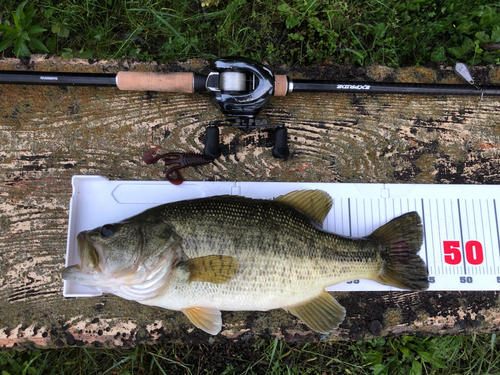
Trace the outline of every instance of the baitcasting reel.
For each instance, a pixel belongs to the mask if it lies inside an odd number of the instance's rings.
[[[272,155],[277,158],[286,158],[290,155],[287,143],[287,131],[283,124],[267,124],[267,120],[259,120],[255,118],[275,92],[275,76],[267,67],[254,61],[242,58],[223,58],[215,61],[212,66],[212,70],[206,80],[206,89],[210,92],[213,102],[218,109],[229,118],[221,121],[212,121],[206,131],[206,137],[204,153],[207,157],[218,158],[221,154],[219,142],[219,131],[218,126],[232,126],[247,132],[261,127],[278,127],[274,134],[274,144]]]

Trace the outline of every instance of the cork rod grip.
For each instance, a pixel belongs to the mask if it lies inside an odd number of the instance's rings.
[[[286,96],[288,92],[288,79],[286,75],[276,75],[275,78],[275,85],[274,96]]]
[[[194,73],[168,73],[134,72],[119,72],[116,77],[117,85],[120,90],[151,91],[178,92],[179,93],[194,93]]]

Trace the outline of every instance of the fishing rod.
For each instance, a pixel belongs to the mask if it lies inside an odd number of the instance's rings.
[[[174,92],[181,93],[209,93],[215,105],[227,118],[223,120],[212,121],[207,128],[204,155],[214,160],[222,154],[219,142],[219,126],[232,126],[247,132],[261,127],[277,127],[274,136],[273,156],[277,158],[286,158],[290,155],[287,143],[287,130],[283,124],[268,124],[266,120],[260,120],[256,118],[259,113],[272,96],[285,96],[295,92],[354,93],[435,95],[476,95],[483,96],[500,95],[500,87],[492,86],[479,87],[474,82],[466,66],[460,63],[455,66],[455,72],[470,85],[448,84],[430,84],[333,81],[292,79],[284,75],[274,75],[272,71],[261,63],[246,58],[230,57],[215,60],[211,65],[211,70],[208,76],[189,72],[169,73],[139,72],[121,71],[116,74],[96,74],[74,73],[0,71],[0,84],[15,84],[77,86],[93,86],[116,87],[121,90]]]

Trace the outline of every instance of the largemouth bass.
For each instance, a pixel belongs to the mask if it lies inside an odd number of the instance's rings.
[[[183,312],[195,326],[211,334],[216,334],[222,329],[221,310],[266,310],[282,308],[299,318],[314,331],[327,333],[337,328],[345,316],[345,310],[324,288],[341,282],[363,278],[404,289],[423,290],[428,289],[428,273],[425,263],[418,255],[423,239],[421,220],[416,212],[407,213],[385,224],[366,237],[357,239],[344,237],[325,231],[322,224],[332,206],[332,198],[321,190],[305,190],[288,193],[273,200],[253,199],[237,196],[219,196],[175,202],[155,207],[122,221],[79,233],[77,238],[80,263],[63,269],[62,278],[137,302]]]

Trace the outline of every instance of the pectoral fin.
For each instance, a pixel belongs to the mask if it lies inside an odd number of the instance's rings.
[[[180,266],[185,268],[189,273],[188,281],[193,282],[207,282],[219,284],[224,283],[232,279],[235,275],[238,269],[238,261],[234,258],[229,256],[215,255],[208,256],[190,259],[182,262]]]
[[[308,327],[317,332],[324,333],[328,333],[339,327],[345,317],[345,310],[328,292],[324,291],[321,295],[303,304],[286,308],[291,313],[301,319]]]
[[[221,312],[215,309],[199,307],[194,307],[182,310],[182,311],[195,326],[212,335],[216,335],[220,332],[222,323],[221,316]]]

